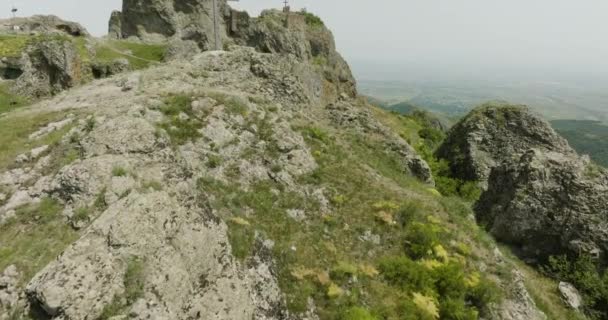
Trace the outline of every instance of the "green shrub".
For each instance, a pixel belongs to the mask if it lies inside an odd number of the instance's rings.
[[[426,127],[422,129],[418,133],[421,138],[425,140],[425,143],[431,147],[435,147],[439,145],[443,140],[445,138],[445,134],[441,131],[430,127]]]
[[[392,285],[397,286],[406,291],[414,291],[426,293],[432,290],[434,281],[430,270],[407,257],[403,256],[385,258],[381,261],[379,267],[380,274]]]
[[[410,201],[403,205],[399,208],[396,214],[396,218],[398,222],[401,226],[406,226],[423,216],[422,205],[418,202]]]
[[[439,244],[439,236],[435,227],[430,224],[416,222],[407,226],[405,232],[405,245],[407,253],[414,259],[418,259],[426,257],[432,254],[434,247]]]
[[[211,155],[208,157],[207,166],[210,168],[215,168],[219,167],[222,163],[223,161],[222,157],[221,157],[217,155]]]
[[[467,307],[464,300],[450,298],[446,298],[441,301],[440,306],[440,319],[463,320],[477,320],[479,315],[477,310]]]
[[[360,307],[352,307],[347,310],[344,313],[341,317],[341,320],[376,320],[377,318],[372,315],[367,309]]]
[[[339,281],[345,281],[352,277],[353,276],[357,275],[357,270],[358,272],[357,266],[351,264],[343,261],[341,261],[332,269],[331,274],[331,278],[336,280]]]
[[[572,283],[583,295],[583,304],[585,311],[589,314],[595,314],[599,318],[604,318],[608,317],[608,273],[607,269],[601,270],[592,257],[585,255],[573,258],[562,255],[560,256],[553,256],[549,258],[547,266],[543,267],[543,270],[550,275],[564,281]]]
[[[316,27],[323,27],[324,25],[324,23],[321,18],[311,13],[302,11],[301,14],[304,15],[306,24],[309,26]]]
[[[86,132],[90,132],[94,129],[96,122],[95,123],[95,118],[91,117],[89,118],[88,118],[85,124],[84,131]]]

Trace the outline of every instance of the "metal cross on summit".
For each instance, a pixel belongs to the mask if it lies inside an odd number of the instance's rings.
[[[284,6],[283,11],[285,12],[289,12],[290,10],[290,8],[288,0],[284,0]]]

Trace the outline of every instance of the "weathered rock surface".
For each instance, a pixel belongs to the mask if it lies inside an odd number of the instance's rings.
[[[567,253],[574,254],[589,254],[605,261],[608,243],[608,173],[590,163],[588,158],[581,158],[574,154],[534,149],[530,149],[517,160],[506,162],[493,169],[488,182],[489,186],[477,204],[476,211],[479,222],[484,225],[500,240],[514,245],[521,249],[521,253],[528,257],[544,259],[552,255]]]
[[[492,310],[490,319],[511,320],[543,320],[547,319],[546,315],[537,308],[536,304],[525,287],[523,276],[519,271],[513,269],[511,283],[504,284],[504,289],[507,294],[507,298],[502,301],[496,308]]]
[[[93,111],[96,116],[81,120],[66,138],[66,142],[77,144],[82,158],[67,165],[51,176],[41,177],[36,169],[28,169],[34,180],[41,181],[30,187],[16,179],[20,174],[10,175],[11,189],[23,189],[24,195],[40,197],[51,196],[65,205],[64,214],[76,229],[84,228],[81,238],[31,280],[26,289],[30,304],[55,319],[73,319],[96,318],[114,302],[126,305],[115,315],[138,319],[158,318],[177,319],[292,319],[285,306],[271,253],[272,243],[259,236],[254,254],[242,263],[232,256],[226,225],[208,205],[208,194],[201,189],[201,182],[210,179],[227,182],[237,182],[245,187],[259,181],[274,181],[290,191],[308,194],[325,210],[330,206],[323,189],[299,184],[297,177],[312,173],[318,166],[301,133],[292,128],[293,118],[313,118],[334,123],[331,117],[348,119],[350,114],[357,114],[356,122],[342,124],[358,131],[370,130],[385,137],[387,145],[397,143],[394,152],[402,152],[406,159],[415,159],[416,155],[406,143],[395,138],[372,117],[358,101],[334,95],[337,90],[324,88],[324,78],[313,66],[292,56],[260,53],[250,48],[235,47],[231,52],[205,52],[188,61],[181,60],[140,72],[102,80],[38,105],[55,111],[76,108]],[[180,120],[204,119],[198,130],[200,137],[176,146],[161,125],[174,118],[163,114],[163,97],[176,92],[192,95],[191,112],[177,115]],[[127,271],[134,262],[143,265],[142,292],[135,301],[125,302]],[[79,208],[95,208],[100,198],[107,207],[83,220],[75,221],[73,216]],[[74,121],[70,118],[43,128],[31,137],[35,139]],[[342,109],[325,108],[323,97],[330,95],[341,102]],[[297,207],[292,212],[294,219],[306,219],[306,213]],[[233,110],[232,101],[238,101],[241,109]],[[222,160],[211,165],[212,158]],[[315,319],[314,310],[307,317]],[[411,170],[404,163],[404,172]]]
[[[21,297],[21,291],[18,286],[19,278],[19,273],[15,265],[11,265],[4,270],[0,275],[0,312],[4,310],[10,313],[17,307],[20,301]],[[0,314],[0,320],[4,320],[9,319],[9,314]]]
[[[606,171],[590,163],[588,157],[580,157],[569,146],[565,140],[555,133],[548,123],[532,113],[528,108],[519,106],[487,105],[474,110],[451,130],[448,138],[438,151],[438,155],[450,161],[453,175],[464,180],[480,181],[486,188],[475,208],[478,219],[497,239],[516,246],[521,254],[529,258],[544,259],[552,255],[567,253],[574,254],[590,254],[603,260],[608,246],[608,175]]]
[[[54,34],[74,36],[88,36],[89,34],[86,29],[76,22],[65,21],[56,16],[50,15],[36,15],[34,16],[22,18],[22,17],[0,20],[0,33],[23,34]]]
[[[238,13],[235,27],[229,35],[239,44],[250,46],[262,52],[292,54],[305,61],[309,61],[321,69],[327,81],[339,90],[338,95],[344,93],[351,97],[356,96],[356,84],[348,65],[337,51],[333,35],[323,24],[311,24],[307,22],[304,14],[299,12],[287,13],[276,10],[268,10],[263,12],[259,18],[251,18],[245,13]]]
[[[23,73],[14,81],[13,90],[20,95],[32,97],[42,97],[57,93],[80,84],[90,77],[90,69],[85,66],[79,53],[74,43],[68,40],[62,39],[50,39],[36,42],[25,50],[16,67]]]
[[[449,161],[452,175],[457,178],[467,181],[478,181],[485,189],[492,168],[496,167],[504,161],[516,160],[529,149],[534,148],[544,151],[553,151],[566,154],[574,154],[568,143],[551,128],[550,124],[531,112],[526,106],[508,106],[497,104],[487,104],[476,109],[459,122],[450,130],[447,138],[437,152],[438,157]]]
[[[182,40],[192,40],[203,50],[210,50],[215,44],[215,35],[213,9],[213,2],[202,0],[186,0],[182,1],[168,0],[124,0],[121,12],[115,11],[112,15],[109,25],[109,33],[111,37],[123,38],[136,37],[148,41],[162,41],[168,38],[174,38]],[[218,16],[214,18],[218,19],[218,34],[221,39],[226,38],[226,33],[224,17],[230,12],[225,0],[218,0]]]
[[[565,282],[559,282],[558,288],[564,300],[568,306],[574,309],[579,309],[582,305],[583,300],[579,292],[572,284]]]

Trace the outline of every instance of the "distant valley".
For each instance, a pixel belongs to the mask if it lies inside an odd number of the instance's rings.
[[[548,120],[559,134],[566,138],[573,148],[582,154],[588,154],[594,162],[608,168],[608,95],[596,89],[586,89],[581,87],[561,85],[556,83],[546,83],[498,85],[462,84],[458,85],[442,84],[415,84],[410,82],[358,80],[361,92],[369,97],[370,102],[385,109],[406,115],[419,108],[436,113],[447,123],[451,123],[467,114],[473,108],[487,101],[503,101],[528,105]]]

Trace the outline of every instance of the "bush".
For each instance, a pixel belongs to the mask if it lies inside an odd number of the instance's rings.
[[[379,270],[382,276],[392,285],[397,286],[406,291],[413,291],[427,293],[432,289],[434,282],[430,270],[407,257],[403,256],[395,257],[386,258],[380,262]]]
[[[321,18],[311,13],[305,12],[304,11],[300,13],[303,15],[304,15],[306,24],[309,26],[316,27],[322,27],[324,26],[324,22],[321,19]]]
[[[575,258],[571,258],[564,255],[559,256],[553,256],[549,258],[548,265],[542,268],[546,273],[560,280],[570,282],[582,293],[584,308],[587,313],[594,314],[603,319],[608,317],[608,272],[605,270],[600,271],[596,262],[590,256],[585,255]]]
[[[406,251],[412,258],[417,259],[426,257],[432,254],[435,246],[439,244],[439,237],[435,227],[430,224],[425,224],[416,222],[409,225],[406,229],[405,243]]]
[[[364,308],[360,307],[352,307],[345,311],[344,314],[339,318],[342,320],[376,320],[377,318],[372,315],[369,311]]]

